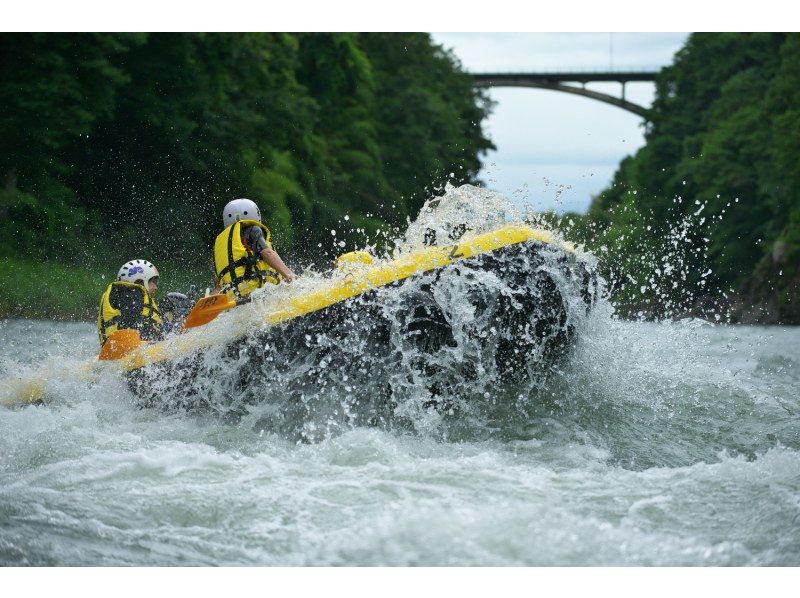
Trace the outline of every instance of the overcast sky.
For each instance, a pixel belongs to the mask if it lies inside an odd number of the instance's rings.
[[[492,88],[488,92],[497,105],[484,127],[498,149],[487,155],[481,177],[489,188],[505,193],[519,204],[530,203],[538,210],[585,211],[592,197],[607,186],[621,160],[644,144],[641,118],[617,107],[573,94],[528,88]],[[604,69],[659,68],[669,64],[689,34],[685,33],[433,33],[433,40],[454,51],[468,72]],[[653,83],[629,83],[626,87],[626,99],[648,107],[653,100]],[[586,87],[619,96],[621,85],[614,83],[587,85]]]

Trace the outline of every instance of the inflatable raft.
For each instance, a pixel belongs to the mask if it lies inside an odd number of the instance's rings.
[[[339,259],[339,268],[309,292],[286,299],[271,295],[269,287],[249,305],[234,308],[213,322],[158,343],[143,346],[117,360],[143,406],[167,409],[210,410],[226,416],[240,416],[256,405],[266,406],[270,427],[296,426],[298,422],[320,421],[320,417],[304,417],[328,404],[334,420],[344,412],[349,423],[365,424],[390,421],[405,389],[423,389],[424,408],[446,409],[473,377],[472,367],[479,363],[482,377],[503,385],[541,374],[568,353],[575,331],[571,311],[587,311],[594,303],[597,287],[593,272],[570,245],[557,241],[549,231],[511,224],[441,246],[429,246],[390,261],[375,263],[364,253],[348,254]],[[238,329],[223,339],[205,330],[212,326]]]
[[[224,296],[203,298],[207,318],[195,319],[192,328],[156,343],[140,343],[132,331],[118,331],[118,343],[107,342],[100,357],[85,367],[94,376],[112,369],[122,370],[140,406],[170,410],[191,410],[237,418],[257,412],[263,428],[308,439],[343,425],[396,425],[410,411],[448,413],[465,397],[486,395],[485,386],[516,388],[521,382],[539,379],[562,361],[572,347],[578,321],[593,306],[598,290],[592,267],[569,244],[556,239],[550,231],[522,225],[507,225],[479,234],[465,233],[455,241],[439,245],[431,238],[423,248],[380,262],[363,252],[344,254],[333,271],[306,284],[304,276],[291,285],[264,288],[254,293],[252,302],[237,307]],[[35,402],[42,392],[31,392],[24,402]]]

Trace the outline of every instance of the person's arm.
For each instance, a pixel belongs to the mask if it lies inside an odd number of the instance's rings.
[[[286,282],[291,282],[297,278],[293,271],[287,267],[278,254],[267,243],[264,237],[264,234],[260,227],[252,226],[247,231],[248,240],[252,248],[256,251],[260,258],[281,275]]]
[[[287,267],[278,254],[273,250],[268,247],[264,247],[261,251],[259,255],[266,263],[280,274],[286,282],[291,282],[297,278],[291,269]]]

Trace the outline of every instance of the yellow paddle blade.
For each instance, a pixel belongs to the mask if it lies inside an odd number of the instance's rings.
[[[116,360],[126,355],[139,347],[142,342],[138,331],[131,329],[122,329],[111,334],[100,350],[99,360]]]
[[[19,397],[21,401],[28,404],[32,404],[40,402],[44,397],[46,385],[44,379],[38,378],[40,379],[30,380],[24,384]]]
[[[184,329],[200,326],[208,323],[217,317],[221,312],[232,308],[236,306],[236,302],[232,300],[225,294],[220,293],[201,298],[195,305],[183,324]]]
[[[6,388],[0,397],[0,405],[7,408],[17,407],[32,404],[36,404],[42,401],[44,397],[46,389],[46,382],[44,378],[39,377],[25,379],[8,381],[8,388]]]

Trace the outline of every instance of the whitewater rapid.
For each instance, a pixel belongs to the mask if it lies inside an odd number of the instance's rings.
[[[498,366],[497,339],[509,330],[497,330],[493,307],[520,298],[497,268],[520,268],[513,258],[482,270],[458,264],[430,281],[424,278],[376,294],[385,332],[374,344],[369,319],[338,338],[325,329],[292,336],[299,344],[287,347],[258,327],[266,311],[290,297],[324,283],[323,275],[308,271],[300,281],[269,290],[275,294],[223,315],[202,330],[212,348],[166,374],[153,371],[154,405],[145,409],[118,368],[86,369],[99,348],[93,324],[0,320],[0,400],[18,395],[26,380],[43,380],[44,404],[0,410],[0,565],[800,565],[800,332],[797,328],[732,326],[699,320],[652,323],[621,321],[603,297],[590,310],[557,252],[521,269],[553,280],[552,288],[532,284],[536,310],[560,296],[557,324],[531,336],[529,328],[511,328],[528,345],[523,375],[507,375]],[[522,220],[500,195],[465,185],[429,202],[383,257],[391,259],[425,245],[431,230],[442,240],[464,223],[475,232]],[[434,316],[447,324],[448,336],[437,343],[407,325]],[[563,358],[542,358],[540,339],[571,338]],[[186,390],[203,408],[185,409],[171,400]],[[240,338],[232,349],[215,349]]]
[[[89,385],[66,372],[94,349],[95,335],[91,325],[4,320],[0,378],[6,380],[18,363],[48,362],[63,369],[63,383],[47,405],[0,411],[0,562],[4,565],[232,565],[519,565],[800,565],[800,336],[796,328],[723,326],[696,321],[656,324],[621,322],[599,313],[580,342],[571,365],[523,417],[488,424],[454,443],[417,433],[396,433],[368,427],[355,428],[316,443],[298,443],[254,427],[250,420],[228,425],[213,417],[139,409],[122,377],[110,377]]]

